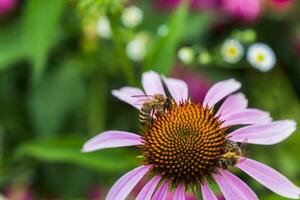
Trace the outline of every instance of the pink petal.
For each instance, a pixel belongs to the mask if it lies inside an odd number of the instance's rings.
[[[137,108],[138,109],[140,109],[142,104],[140,102],[139,104],[137,103],[139,98],[134,96],[140,96],[145,95],[144,93],[141,89],[132,87],[123,87],[118,90],[114,90],[112,91],[112,95],[113,95],[117,98]]]
[[[205,97],[203,104],[204,106],[207,105],[211,108],[212,107],[221,100],[225,97],[239,89],[241,87],[241,83],[233,79],[229,79],[229,80],[222,81],[215,84],[210,88]]]
[[[188,88],[187,84],[183,81],[178,79],[170,78],[163,77],[164,82],[165,82],[168,89],[174,100],[178,103],[182,102],[183,101],[187,100],[188,96]]]
[[[238,94],[234,94],[227,97],[221,106],[216,114],[216,116],[220,116],[220,115],[224,116],[229,115],[242,110],[246,109],[248,105],[248,102],[244,94],[242,93],[236,93]]]
[[[224,120],[224,122],[221,127],[224,127],[236,125],[256,124],[261,124],[271,122],[272,120],[269,113],[258,109],[244,109],[244,110],[234,113],[230,115],[221,116],[220,119],[220,120]]]
[[[266,187],[268,188],[275,193],[276,193],[284,197],[296,199],[300,198],[300,189],[284,176],[275,170],[259,162],[247,158],[242,161],[236,165],[239,168],[248,174]]]
[[[252,125],[241,128],[234,131],[227,136],[227,138],[231,140],[231,141],[240,142],[247,140],[247,143],[259,144],[270,145],[278,143],[282,141],[291,135],[296,129],[296,122],[292,120],[282,120],[280,121],[276,121],[269,123],[266,124]]]
[[[165,94],[164,89],[159,75],[156,73],[152,71],[148,71],[150,72],[144,72],[142,76],[142,81],[143,87],[147,95],[162,94],[166,95]]]
[[[173,200],[185,200],[185,189],[183,185],[181,184],[179,185],[178,185],[175,191],[174,195]]]
[[[204,182],[201,184],[201,188],[203,199],[204,200],[218,200],[217,198],[206,182]]]
[[[153,196],[152,200],[165,200],[167,194],[168,188],[168,183],[166,180],[157,190]]]
[[[161,178],[162,177],[156,176],[154,176],[143,188],[140,192],[136,198],[136,200],[150,200],[155,189]]]
[[[136,185],[150,169],[150,166],[146,166],[145,165],[138,167],[130,171],[121,177],[112,187],[108,193],[106,197],[106,200],[125,200],[129,194]]]
[[[140,136],[136,134],[124,131],[120,131],[112,130],[110,131],[106,131],[99,134],[88,141],[84,144],[82,151],[84,152],[88,152],[102,149],[116,147],[133,146],[140,145],[142,144],[141,140],[141,136]]]
[[[215,174],[214,177],[225,198],[225,199],[236,200],[258,200],[257,196],[256,195],[251,188],[236,176],[229,172],[221,169],[220,174]]]

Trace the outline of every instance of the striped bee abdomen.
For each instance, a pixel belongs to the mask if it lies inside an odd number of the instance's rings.
[[[150,122],[152,120],[151,113],[153,110],[153,106],[149,103],[145,103],[141,108],[140,112],[139,113],[139,120],[141,124],[145,124]]]

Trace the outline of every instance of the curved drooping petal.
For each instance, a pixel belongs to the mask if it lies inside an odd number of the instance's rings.
[[[204,107],[205,106],[208,105],[209,108],[213,107],[214,105],[227,96],[232,93],[236,91],[241,87],[241,83],[237,81],[234,79],[228,79],[230,80],[221,81],[215,84],[211,87],[207,93],[203,102]]]
[[[112,91],[112,95],[121,100],[139,109],[141,108],[142,103],[138,102],[139,98],[136,96],[141,96],[145,95],[143,91],[141,89],[133,87],[123,87],[118,90],[114,90]]]
[[[150,200],[155,190],[157,185],[159,182],[161,178],[162,177],[156,176],[154,176],[143,188],[139,193],[137,197],[136,196],[136,200]]]
[[[230,115],[221,116],[220,119],[220,120],[224,120],[224,123],[220,126],[223,127],[224,127],[236,125],[257,124],[264,124],[272,121],[272,118],[271,118],[269,113],[258,109],[245,109],[238,112],[234,113]]]
[[[201,188],[203,200],[218,200],[217,198],[206,182],[204,182],[201,184]]]
[[[162,183],[162,185],[158,188],[153,196],[152,200],[165,200],[167,194],[168,188],[169,183],[166,181]]]
[[[218,111],[216,114],[216,116],[220,116],[225,117],[226,115],[230,115],[239,111],[241,111],[247,108],[248,104],[248,101],[243,93],[236,93],[238,94],[234,94],[227,97],[218,110]]]
[[[217,183],[225,198],[225,199],[236,200],[258,200],[258,198],[251,188],[236,176],[229,172],[221,169],[220,174],[217,174],[213,175]]]
[[[124,131],[110,130],[112,131],[106,131],[101,133],[87,141],[84,145],[82,149],[83,152],[88,152],[102,149],[116,147],[133,146],[140,145],[142,144],[141,140],[141,136],[140,136],[136,134]]]
[[[173,197],[173,200],[185,200],[185,190],[184,185],[180,184],[179,184],[176,189]]]
[[[160,76],[155,72],[151,71],[147,72],[144,72],[142,76],[142,84],[145,91],[147,95],[162,94],[166,95],[165,94],[164,89],[162,84]]]
[[[112,187],[108,193],[106,197],[106,200],[125,200],[129,194],[136,185],[144,176],[149,170],[150,168],[150,166],[143,165],[143,166],[138,167],[130,171],[121,177]]]
[[[275,193],[276,193],[284,197],[296,199],[300,198],[300,188],[295,185],[289,180],[284,176],[275,170],[259,162],[255,161],[251,159],[246,158],[235,166],[239,168],[245,172],[263,185],[268,188]]]
[[[178,79],[170,78],[163,77],[163,79],[168,89],[174,100],[178,103],[183,102],[181,101],[187,100],[188,96],[188,88],[187,84],[183,81]]]
[[[265,124],[253,125],[247,126],[236,130],[228,134],[227,138],[232,141],[238,142],[242,142],[246,140],[247,140],[247,143],[270,145],[278,143],[282,141],[291,135],[296,129],[296,122],[292,120],[282,120],[280,121],[276,121]]]

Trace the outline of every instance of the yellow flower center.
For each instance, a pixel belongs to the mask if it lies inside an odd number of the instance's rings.
[[[257,57],[257,61],[261,63],[262,62],[265,60],[265,55],[260,53],[258,53],[256,59]]]
[[[152,165],[152,172],[169,180],[175,185],[182,183],[186,185],[195,184],[203,180],[204,177],[211,178],[212,173],[215,173],[218,169],[218,157],[222,155],[226,144],[225,136],[226,128],[220,128],[222,123],[212,112],[212,110],[207,107],[203,107],[199,104],[198,104],[189,100],[179,104],[175,104],[166,112],[157,113],[156,118],[152,124],[146,129],[143,138],[142,153],[145,159],[145,164]]]
[[[228,56],[232,57],[236,57],[238,53],[238,50],[234,47],[229,47],[227,51]]]

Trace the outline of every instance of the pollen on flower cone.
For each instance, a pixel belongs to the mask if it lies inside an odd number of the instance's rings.
[[[204,177],[210,177],[217,167],[217,158],[222,154],[225,143],[225,133],[226,129],[220,128],[221,122],[214,115],[209,108],[205,108],[198,104],[190,101],[186,101],[178,105],[174,105],[169,111],[158,115],[153,124],[147,129],[143,138],[144,144],[142,148],[142,152],[146,159],[145,162],[153,166],[152,171],[156,174],[168,179],[175,185],[182,183],[186,185],[193,184],[200,180],[201,182]]]

